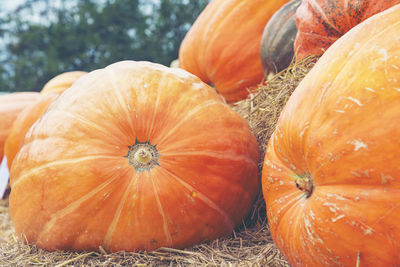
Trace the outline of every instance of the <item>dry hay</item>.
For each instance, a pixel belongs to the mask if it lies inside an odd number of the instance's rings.
[[[33,245],[27,245],[20,242],[14,232],[8,210],[8,200],[0,200],[0,266],[107,266],[224,266],[290,266],[274,245],[267,225],[264,200],[260,194],[253,206],[252,211],[246,221],[232,235],[182,250],[163,248],[153,252],[133,253],[124,252],[114,253],[108,253],[100,247],[98,252],[83,252],[79,253],[59,251],[55,252],[49,252],[39,249]],[[234,109],[248,120],[260,144],[260,150],[264,151],[268,140],[273,131],[280,112],[286,101],[297,85],[314,63],[315,59],[308,59],[299,63],[295,63],[289,68],[273,77],[266,83],[259,86],[257,93],[251,95],[250,98],[235,105]]]
[[[268,141],[274,130],[282,109],[290,96],[300,82],[316,62],[319,57],[311,56],[297,62],[292,63],[290,67],[271,77],[267,82],[259,85],[258,89],[245,100],[237,103],[233,108],[248,121],[253,132],[260,146],[261,159],[264,159],[264,152],[267,146]]]

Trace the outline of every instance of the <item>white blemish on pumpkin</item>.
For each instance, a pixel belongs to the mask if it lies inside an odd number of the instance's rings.
[[[386,184],[388,181],[392,181],[394,180],[392,176],[388,175],[386,175],[382,173],[381,176],[381,178],[382,184]]]
[[[368,87],[365,87],[365,89],[372,92],[377,92],[373,89]]]
[[[354,102],[355,103],[359,106],[363,106],[363,105],[359,100],[352,97],[348,97],[346,98]]]
[[[356,139],[352,141],[348,141],[347,144],[351,144],[355,146],[354,149],[354,151],[357,151],[362,148],[367,148],[367,145],[361,141]]]
[[[330,193],[327,193],[326,196],[329,197],[333,197],[337,199],[338,200],[345,201],[347,200],[343,197],[339,195]]]
[[[337,134],[338,133],[338,129],[334,129],[333,132],[333,134]]]
[[[321,104],[322,100],[324,97],[328,88],[330,87],[331,83],[332,82],[327,82],[322,89],[321,92],[320,96],[318,100],[318,104]]]
[[[336,217],[331,219],[332,222],[336,222],[338,220],[343,218],[344,217],[346,216],[343,214],[340,215]]]
[[[315,220],[315,215],[311,209],[310,209],[309,213],[312,220]]]
[[[400,69],[398,66],[393,64],[392,67],[398,70]]]
[[[335,112],[340,113],[345,113],[345,111],[343,110],[334,110]]]
[[[300,133],[299,136],[302,137],[307,129],[309,128],[310,122],[311,121],[307,121],[306,123],[305,121],[305,125],[303,129]]]
[[[373,233],[373,229],[371,227],[367,226],[363,227],[361,225],[361,229],[363,230],[364,235],[371,235]]]
[[[290,168],[291,166],[292,170],[296,171],[297,170],[294,164],[290,163]]]
[[[193,83],[192,86],[193,89],[198,90],[199,90],[204,87],[204,84],[200,83]]]
[[[386,76],[388,74],[387,67],[388,58],[388,54],[385,48],[381,48],[378,53],[383,56],[382,59],[383,62],[384,60],[385,64],[385,72]]]
[[[284,183],[283,181],[279,181],[281,182],[279,183],[281,186],[285,184]]]
[[[338,204],[328,202],[324,202],[322,205],[326,207],[328,207],[329,210],[334,213],[337,213],[338,210],[339,212],[340,208],[336,205]]]
[[[353,175],[357,177],[361,177],[361,175],[356,172],[353,171],[349,172]]]
[[[241,80],[236,84],[241,85],[245,83],[248,82],[248,79],[245,79]]]
[[[400,88],[394,87],[393,87],[396,91],[400,92]]]
[[[305,228],[309,238],[307,239],[312,242],[313,245],[317,244],[316,243],[316,241],[322,244],[324,243],[322,239],[318,236],[312,227],[312,226],[309,219],[304,215],[303,216],[303,217]]]
[[[355,196],[355,201],[359,201],[360,199],[360,197],[358,195],[356,198]]]
[[[148,87],[148,84],[144,84],[143,87],[146,88]]]

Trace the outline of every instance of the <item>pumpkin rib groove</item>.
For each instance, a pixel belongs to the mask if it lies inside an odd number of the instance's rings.
[[[77,119],[79,122],[84,124],[102,133],[106,136],[108,136],[110,135],[110,131],[96,123],[90,120],[89,120],[85,117],[84,117],[77,113],[73,113],[69,111],[63,110],[53,110],[50,112],[57,112],[61,114],[59,115],[66,115],[70,117],[71,118]]]
[[[54,225],[58,219],[62,218],[75,210],[80,207],[80,205],[94,196],[109,185],[120,177],[117,176],[113,178],[106,181],[95,188],[78,199],[74,201],[67,206],[54,213],[51,217],[44,225],[42,229],[39,233],[36,242],[40,241],[41,237],[51,230]]]
[[[344,14],[347,25],[351,25],[351,23],[349,15],[349,0],[344,0],[344,4],[343,2],[344,8]]]
[[[205,102],[198,106],[193,108],[192,110],[188,112],[186,116],[185,116],[177,123],[171,128],[169,129],[168,133],[164,134],[163,134],[161,139],[157,141],[157,145],[162,145],[162,143],[167,141],[170,136],[178,130],[180,126],[181,126],[189,119],[198,112],[203,109],[210,106],[218,104],[223,104],[213,99]]]
[[[224,14],[224,18],[228,20],[227,18],[228,18],[233,14],[237,12],[236,10],[240,5],[233,7],[235,8],[230,8],[228,4],[232,4],[228,2],[227,1],[225,5],[221,4],[220,9],[215,9],[213,13],[214,13],[214,19],[215,19],[220,16],[219,15],[222,9],[222,13]],[[206,74],[207,74],[209,80],[212,81],[212,77],[214,76],[216,71],[219,68],[216,66],[214,66],[213,71],[206,70]],[[208,55],[209,53],[209,49],[213,49],[213,42],[206,42],[206,46],[204,49],[205,52],[204,55]],[[212,30],[217,33],[224,32],[219,29],[225,27],[225,24],[221,23],[216,25],[218,26],[212,29]],[[207,24],[207,28],[209,28],[211,24],[209,21]],[[228,11],[226,12],[227,8],[225,7],[228,6]],[[204,40],[208,39],[206,36]],[[222,54],[218,54],[219,57]],[[213,25],[211,26],[216,26],[214,25]],[[206,31],[203,32],[206,33]],[[225,11],[226,13],[223,12]]]
[[[172,158],[171,160],[167,158],[164,157],[163,159],[164,163],[166,163],[169,166],[165,166],[165,164],[162,167],[166,169],[170,169],[169,168],[174,162],[174,161]],[[237,184],[235,183],[231,180],[230,182],[229,180],[229,186],[237,188],[240,187],[240,182],[239,180]],[[222,182],[226,183],[227,182],[222,179],[221,179],[221,183]],[[219,180],[221,177],[217,176]],[[183,178],[179,178],[182,179],[184,182],[184,179]],[[243,194],[248,194],[247,192]],[[257,166],[257,164],[254,165]]]
[[[197,194],[197,198],[207,205],[208,206],[213,209],[219,213],[230,230],[230,231],[234,229],[234,224],[232,220],[225,211],[216,204],[210,199],[198,190],[186,182],[171,171],[164,167],[160,169],[168,173],[168,175],[175,179],[178,182],[191,192],[196,192]]]
[[[157,188],[155,184],[154,178],[152,175],[148,175],[150,176],[149,179],[151,180],[155,198],[156,199],[157,207],[159,211],[163,221],[163,229],[166,239],[168,246],[172,246],[172,238],[170,230],[169,230],[165,212],[164,211],[159,195]]]
[[[116,156],[106,156],[102,155],[100,156],[90,155],[92,156],[87,156],[75,158],[61,160],[57,160],[46,164],[40,165],[30,169],[22,175],[15,181],[11,181],[11,187],[13,188],[19,184],[24,180],[37,172],[50,167],[62,165],[67,164],[74,164],[78,163],[82,161],[100,159],[114,159],[118,157]]]
[[[128,120],[127,119],[130,129],[130,131],[135,135],[133,136],[137,136],[134,125],[132,124],[133,120],[133,119],[130,112],[128,112],[126,108],[128,105],[124,100],[125,99],[122,95],[120,91],[120,88],[116,85],[116,81],[115,74],[112,69],[108,68],[104,68],[104,70],[109,78],[109,80],[114,90],[116,98],[122,107],[124,107],[122,110],[124,111],[126,116],[127,116]],[[143,93],[145,93],[145,90],[143,90]]]
[[[138,180],[139,172],[135,171],[132,179],[129,183],[124,193],[116,210],[113,219],[112,219],[109,227],[106,232],[103,243],[105,249],[108,249],[110,243],[112,239],[112,236],[114,232],[118,222],[119,221],[122,210],[130,191],[131,187],[137,184]]]
[[[328,18],[320,5],[314,0],[310,0],[310,4],[314,7],[314,10],[317,10],[323,19],[323,21],[327,23],[330,27],[332,29],[336,31],[336,33],[338,33],[340,32],[334,24]]]
[[[202,150],[204,151],[195,151],[175,152],[165,152],[163,151],[162,155],[165,156],[183,156],[187,155],[192,156],[202,156],[214,158],[219,159],[228,159],[234,161],[244,161],[252,165],[257,166],[257,163],[252,160],[251,160],[250,156],[238,155],[234,155],[226,153],[224,152],[226,151],[221,151],[221,153],[217,153],[217,151],[206,151]]]
[[[147,140],[150,140],[153,135],[154,125],[156,120],[156,116],[158,112],[158,108],[161,97],[162,89],[161,82],[159,82],[157,88],[157,96],[154,107],[152,110],[153,114],[152,115],[151,123],[149,128],[147,136]],[[160,78],[160,81],[162,81],[165,79],[166,75],[164,72],[162,75],[162,78]]]

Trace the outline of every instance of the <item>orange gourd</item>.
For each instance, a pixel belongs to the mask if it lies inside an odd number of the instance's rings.
[[[28,131],[31,127],[44,113],[47,109],[50,104],[57,98],[58,94],[54,93],[49,93],[42,96],[33,103],[24,109],[19,113],[12,126],[8,136],[6,140],[4,148],[4,152],[7,157],[8,168],[10,169],[13,161],[19,149],[23,142],[25,136]]]
[[[200,77],[204,82],[213,84],[229,103],[244,99],[249,93],[248,88],[255,86],[263,80],[263,70],[260,57],[260,43],[264,28],[268,21],[275,12],[289,0],[212,0],[199,16],[185,37],[181,45],[179,53],[179,63],[180,67]]]
[[[355,266],[359,256],[359,266],[396,266],[400,264],[400,247],[397,243],[400,238],[400,160],[399,156],[400,140],[400,48],[400,4],[368,19],[351,30],[330,47],[296,89],[284,109],[267,148],[262,174],[263,189],[271,234],[277,246],[293,266]]]
[[[16,93],[6,94],[0,96],[0,162],[3,158],[4,152],[4,145],[7,137],[11,129],[12,125],[14,121],[22,110],[32,103],[39,97],[39,93],[33,92],[20,92]]]
[[[257,175],[258,145],[246,121],[226,105],[217,93],[198,78],[180,69],[172,69],[156,64],[144,62],[124,61],[90,73],[81,78],[54,101],[47,111],[25,136],[24,144],[14,160],[11,171],[10,214],[18,235],[44,249],[96,250],[101,246],[110,251],[128,251],[151,250],[164,246],[180,248],[231,233],[232,229],[239,224],[248,212],[259,188]]]
[[[7,157],[8,168],[10,169],[13,161],[21,145],[26,134],[33,124],[42,116],[49,106],[57,97],[60,94],[71,86],[75,81],[86,73],[82,71],[74,71],[70,72],[66,72],[56,76],[46,83],[40,93],[41,95],[39,99],[33,104],[23,110],[18,116],[12,126],[9,134],[6,140],[4,150],[5,154]]]
[[[60,94],[68,88],[79,78],[87,73],[88,72],[80,71],[69,71],[71,72],[66,72],[58,75],[53,78],[47,82],[40,92],[42,95],[47,94],[52,92],[55,93]]]
[[[297,52],[297,58],[302,59],[309,55],[322,55],[330,45],[352,28],[373,15],[385,10],[395,5],[400,3],[400,0],[312,0],[303,0],[301,5],[296,12],[296,23],[298,31],[293,49]]]

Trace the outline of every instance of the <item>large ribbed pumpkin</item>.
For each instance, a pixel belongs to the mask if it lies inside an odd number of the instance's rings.
[[[18,116],[12,126],[4,147],[4,152],[7,157],[8,168],[11,169],[11,165],[21,145],[26,134],[33,124],[42,116],[49,106],[57,97],[60,94],[71,86],[79,77],[83,76],[87,72],[79,71],[75,71],[71,72],[67,72],[56,76],[46,83],[46,84],[41,91],[41,95],[37,101],[22,111]]]
[[[308,55],[322,55],[331,44],[348,31],[355,26],[373,15],[385,10],[388,8],[400,3],[400,0],[311,0],[303,0],[301,5],[296,12],[296,23],[298,31],[294,46],[298,59],[302,59]]]
[[[25,108],[31,104],[39,97],[39,93],[35,92],[20,92],[16,93],[6,94],[0,96],[0,162],[3,158],[4,152],[4,145],[7,138],[10,132],[12,125],[20,112]]]
[[[288,67],[294,56],[294,42],[297,34],[297,30],[295,20],[296,9],[300,6],[302,0],[293,0],[280,8],[271,18],[268,22],[264,30],[261,41],[261,59],[265,78],[267,79],[269,75],[272,75],[277,73]]]
[[[101,246],[110,251],[128,251],[151,250],[164,246],[180,248],[231,233],[232,229],[239,224],[248,212],[259,188],[257,175],[258,145],[246,121],[228,107],[215,91],[196,77],[180,69],[172,69],[156,64],[142,62],[124,61],[90,73],[81,78],[60,96],[25,136],[24,144],[14,160],[11,171],[10,213],[18,236],[47,250],[65,249],[72,250],[96,250]]]
[[[271,234],[277,246],[293,266],[355,266],[359,255],[359,266],[399,266],[400,214],[400,107],[400,5],[368,19],[351,30],[330,47],[296,89],[284,109],[268,146],[262,173],[263,191],[267,207],[268,218]]]
[[[206,83],[212,83],[228,102],[234,102],[245,98],[248,94],[248,88],[256,86],[263,78],[263,71],[260,56],[260,43],[264,27],[275,12],[289,0],[213,0],[199,16],[185,37],[181,45],[179,53],[179,66],[198,76]]]

